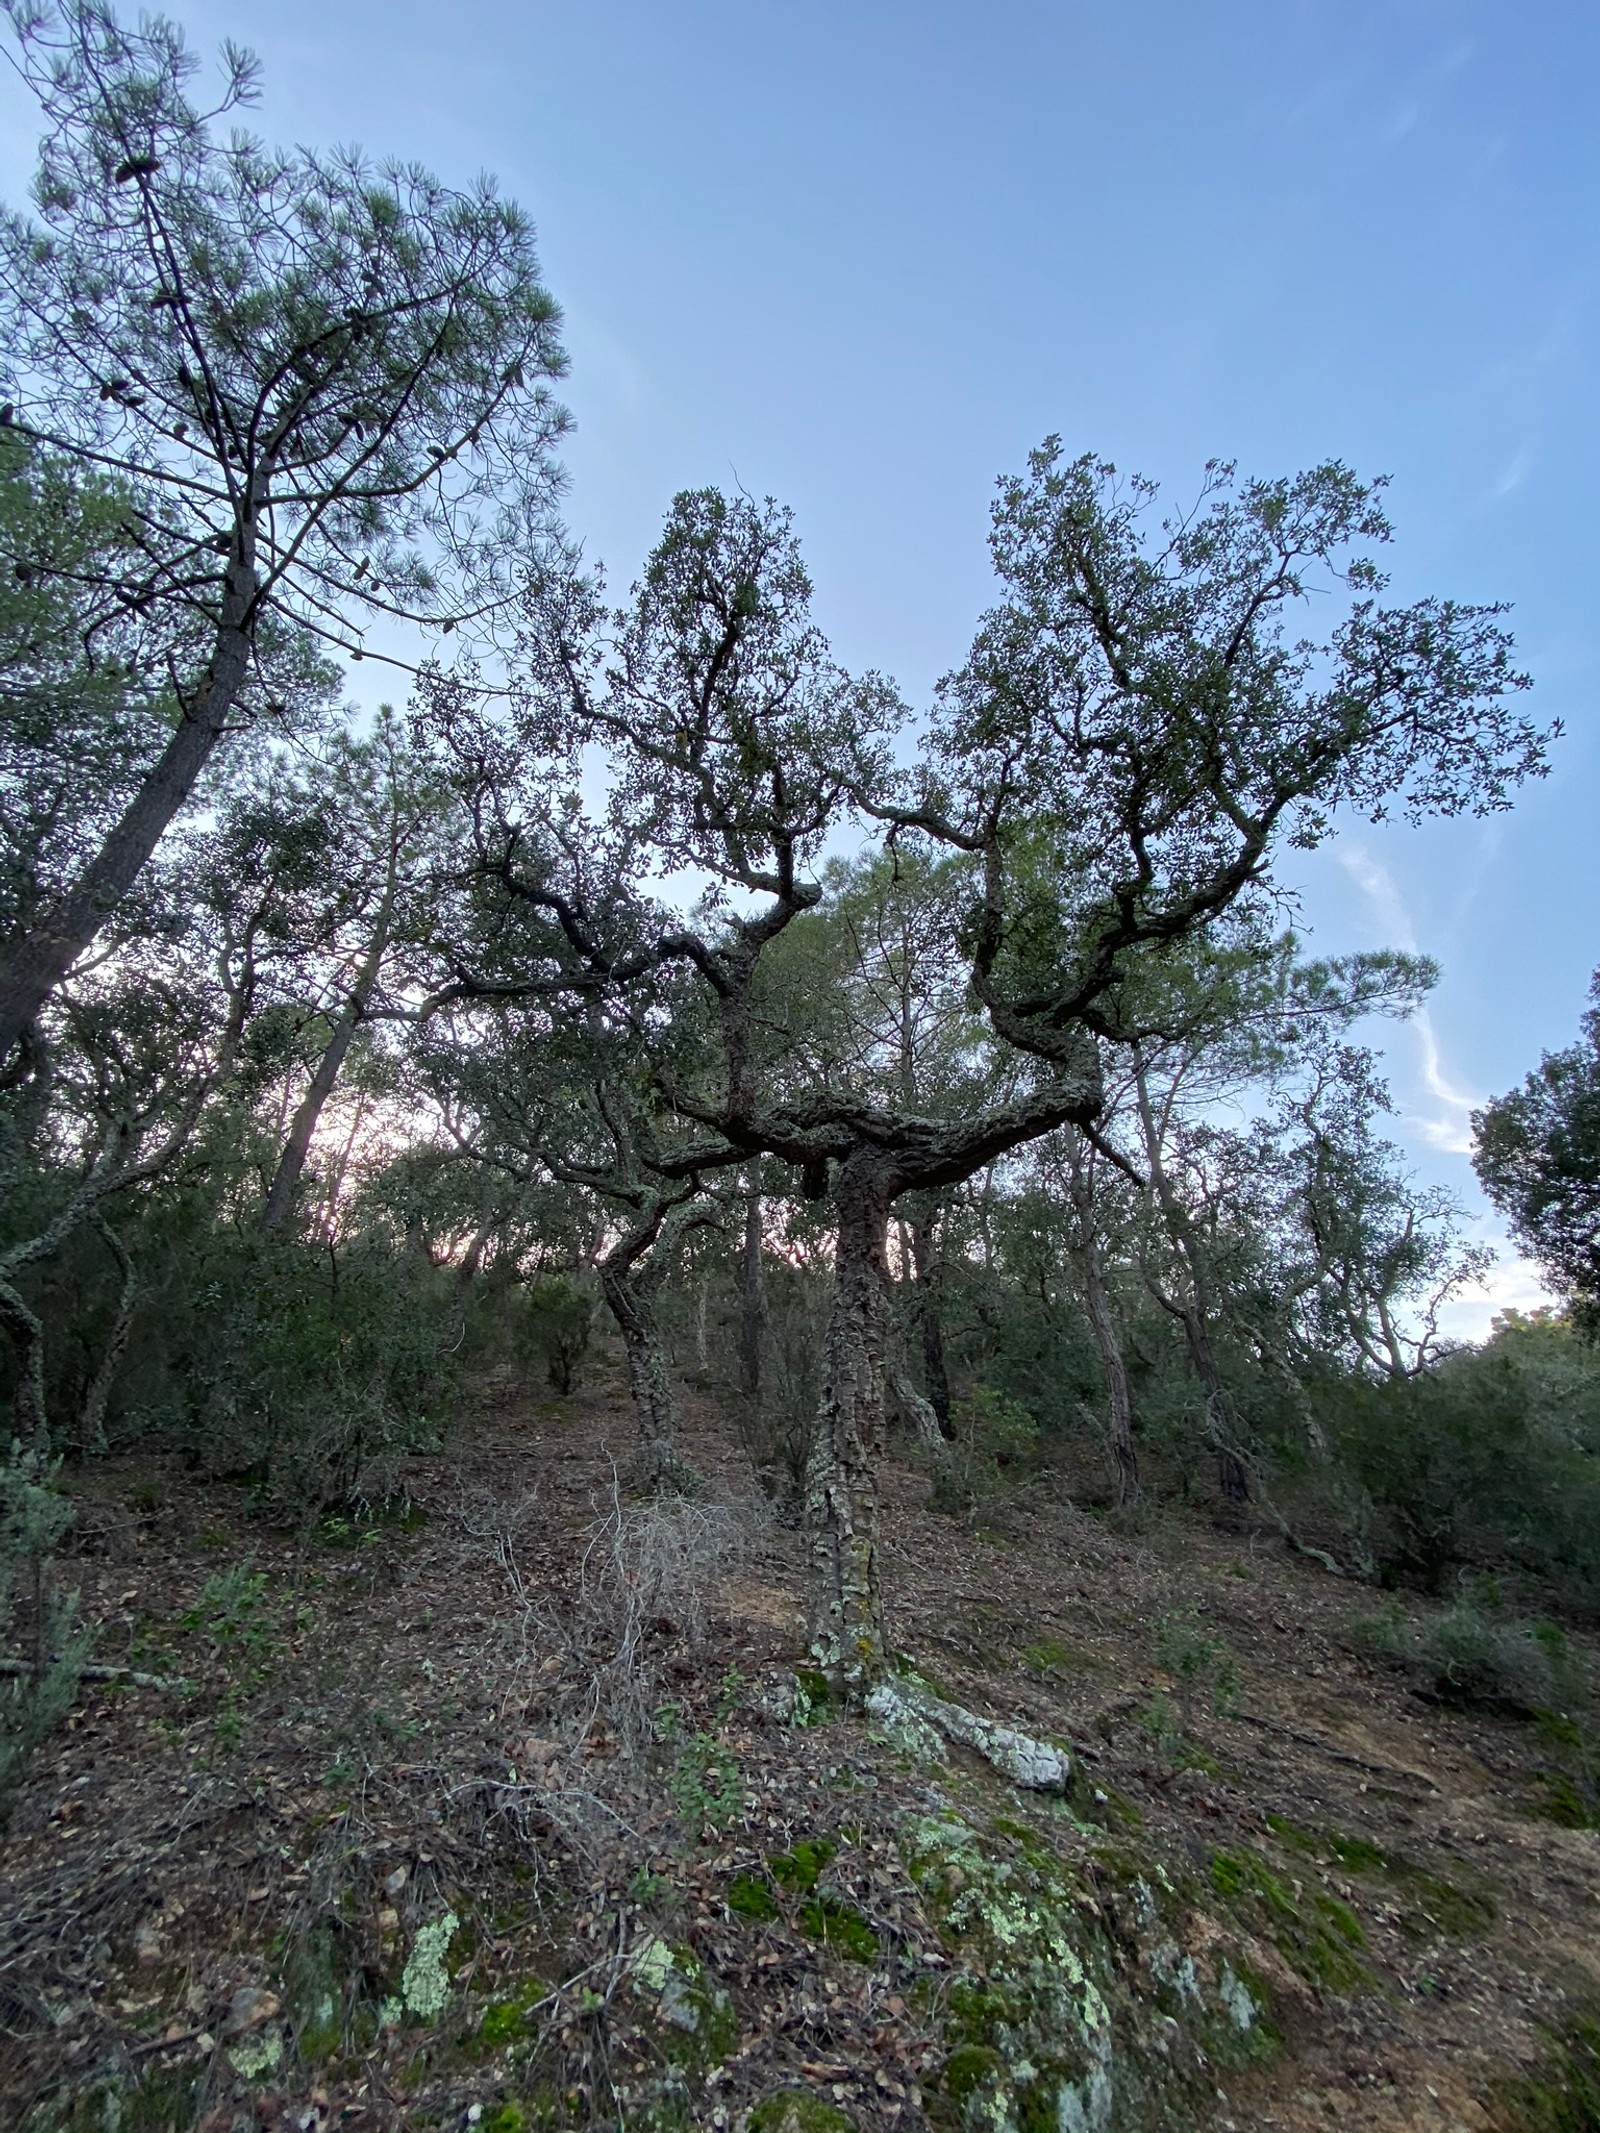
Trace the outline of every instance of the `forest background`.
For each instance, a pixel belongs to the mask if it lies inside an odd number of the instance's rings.
[[[1581,1830],[1600,1812],[1582,1634],[1600,1565],[1592,1015],[1581,1044],[1485,1108],[1480,1065],[1505,1088],[1576,1030],[1590,950],[1575,881],[1591,743],[1580,598],[1582,451],[1544,452],[1583,376],[1582,300],[1538,201],[1574,205],[1539,79],[1504,69],[1492,92],[1524,128],[1478,138],[1473,24],[1425,10],[1400,19],[1411,43],[1304,95],[1322,15],[1255,45],[1238,135],[1288,128],[1305,177],[1242,217],[1247,157],[1187,184],[1192,142],[1136,98],[1070,138],[1110,203],[1099,228],[1056,131],[955,123],[973,183],[959,211],[873,179],[860,81],[831,55],[836,159],[804,99],[710,161],[677,161],[621,98],[614,196],[680,220],[635,271],[578,215],[566,234],[643,307],[623,334],[561,310],[528,221],[490,184],[228,134],[258,93],[242,48],[195,72],[165,25],[7,6],[19,75],[48,124],[31,206],[5,220],[0,629],[6,696],[0,1017],[0,1387],[11,1413],[0,1557],[8,1629],[0,1806],[85,1680],[173,1683],[99,1661],[56,1571],[75,1479],[133,1455],[242,1491],[245,1517],[310,1544],[407,1520],[410,1480],[499,1386],[572,1396],[620,1360],[636,1434],[607,1533],[697,1532],[709,1483],[681,1433],[686,1386],[721,1401],[771,1531],[802,1536],[807,1699],[873,1719],[904,1751],[958,1741],[1025,1788],[1066,1789],[1065,1752],[954,1704],[904,1667],[880,1541],[890,1469],[909,1464],[958,1528],[1047,1505],[1058,1480],[1124,1535],[1194,1504],[1335,1577],[1452,1599],[1427,1635],[1389,1623],[1390,1659],[1543,1723],[1571,1750],[1549,1812]],[[1120,79],[1133,53],[1094,12],[1013,19],[1006,79]],[[615,78],[675,128],[695,44],[619,18]],[[934,159],[963,50],[875,30],[921,91],[882,99]],[[562,1717],[574,1759],[665,1750],[651,1660],[613,1714]],[[854,266],[810,270],[819,192],[801,142],[838,192],[906,218],[853,217]],[[1144,231],[1121,344],[1097,346],[1072,309]],[[1530,298],[1447,333],[1482,266],[1490,214]],[[555,16],[543,65],[569,125],[592,30]],[[1469,1154],[1529,1256],[1496,1267],[1483,1218],[1455,1204]],[[395,2029],[364,1977],[350,1985],[346,2042]],[[851,385],[854,346],[895,379],[893,422]],[[735,62],[777,80],[784,49],[730,39]],[[722,395],[724,477],[706,458],[705,395]],[[1357,257],[1392,277],[1356,323]],[[1391,174],[1412,154],[1414,219],[1395,213]],[[1336,359],[1367,382],[1326,417]],[[1141,124],[1161,151],[1110,182]],[[1567,996],[1524,1020],[1517,1004],[1555,977]],[[1212,227],[1239,256],[1195,278]],[[983,295],[997,258],[1025,308]],[[568,387],[587,332],[594,399]],[[726,249],[696,219],[708,181]],[[648,186],[652,148],[684,191]]]
[[[1594,153],[1582,95],[1597,63],[1589,11],[1558,4],[1528,37],[1500,9],[1452,2],[1402,7],[999,7],[978,26],[950,8],[821,8],[802,19],[726,6],[457,10],[276,7],[268,20],[206,6],[187,18],[197,50],[231,34],[263,53],[275,139],[358,140],[461,174],[487,166],[537,215],[545,270],[566,311],[574,524],[622,584],[638,566],[665,498],[680,486],[732,479],[795,504],[818,588],[818,617],[847,666],[881,665],[917,700],[956,661],[987,590],[982,519],[992,478],[1050,430],[1185,489],[1211,453],[1263,470],[1334,456],[1394,475],[1401,585],[1513,601],[1520,652],[1567,731],[1553,778],[1502,821],[1395,835],[1353,829],[1299,872],[1320,950],[1417,945],[1442,963],[1427,1023],[1388,1047],[1402,1141],[1424,1177],[1457,1193],[1502,1254],[1489,1286],[1450,1307],[1451,1330],[1481,1336],[1494,1310],[1541,1294],[1477,1192],[1465,1153],[1468,1110],[1569,1036],[1594,958],[1581,923],[1594,886],[1585,834],[1596,774],[1586,690],[1595,655],[1582,526],[1592,479]],[[0,76],[0,190],[21,197],[36,129],[25,90]],[[369,705],[383,692],[368,674],[346,685]]]

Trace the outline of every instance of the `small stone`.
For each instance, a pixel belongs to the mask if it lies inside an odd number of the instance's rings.
[[[272,2019],[280,2011],[280,2001],[270,1990],[259,1986],[248,1986],[239,1989],[233,1996],[224,2025],[224,2035],[232,2037],[241,2035]]]
[[[398,1896],[405,1886],[408,1876],[408,1867],[402,1863],[383,1882],[384,1893],[392,1898]]]

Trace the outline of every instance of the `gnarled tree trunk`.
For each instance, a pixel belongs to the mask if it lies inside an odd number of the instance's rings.
[[[840,1166],[836,1194],[838,1222],[834,1294],[826,1336],[824,1388],[806,1474],[804,1516],[810,1544],[811,1650],[847,1695],[861,1697],[885,1671],[886,1653],[879,1574],[877,1470],[885,1439],[885,1351],[887,1328],[887,1227],[894,1180],[879,1150],[857,1150]]]
[[[131,1256],[114,1230],[104,1220],[95,1222],[96,1230],[116,1261],[120,1276],[118,1302],[110,1333],[85,1393],[79,1420],[79,1448],[85,1456],[104,1450],[104,1424],[112,1388],[132,1331],[138,1296],[138,1286]]]
[[[602,1292],[623,1339],[630,1390],[638,1431],[636,1479],[647,1490],[693,1490],[698,1480],[679,1451],[677,1409],[655,1319],[654,1295],[660,1276],[654,1261],[639,1269],[637,1252],[631,1257],[612,1256],[611,1263],[601,1262],[599,1270]]]
[[[13,1405],[13,1429],[22,1446],[44,1452],[49,1448],[46,1414],[43,1326],[16,1289],[7,1281],[0,1277],[0,1322],[11,1336],[17,1359],[17,1381]]]

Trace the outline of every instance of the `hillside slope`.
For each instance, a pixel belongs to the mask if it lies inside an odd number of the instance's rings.
[[[965,1749],[940,1764],[796,1692],[802,1545],[753,1500],[735,1434],[709,1403],[692,1404],[685,1444],[707,1488],[685,1511],[631,1507],[613,1486],[630,1434],[619,1382],[602,1372],[589,1392],[530,1405],[496,1388],[448,1451],[407,1465],[409,1517],[330,1523],[302,1542],[265,1530],[238,1489],[141,1460],[86,1475],[66,1582],[80,1584],[99,1663],[148,1677],[86,1684],[66,1729],[35,1762],[0,1858],[0,2117],[28,2128],[456,2127],[1012,2128],[1515,2129],[1585,2127],[1583,2025],[1600,2005],[1600,1833],[1576,1826],[1561,1730],[1506,1710],[1441,1702],[1370,1637],[1380,1596],[1286,1555],[1269,1536],[1170,1511],[1120,1534],[1047,1486],[990,1533],[927,1515],[925,1478],[892,1470],[884,1558],[895,1642],[940,1695],[1071,1749],[1075,1776],[1065,1798],[1018,1791]]]

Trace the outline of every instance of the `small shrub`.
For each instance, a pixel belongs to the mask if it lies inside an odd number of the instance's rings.
[[[23,1655],[28,1670],[0,1681],[0,1828],[4,1828],[22,1773],[33,1754],[65,1716],[76,1695],[89,1638],[76,1621],[76,1597],[63,1597],[55,1586],[51,1557],[75,1514],[54,1485],[55,1471],[34,1455],[14,1446],[10,1458],[0,1465],[0,1635],[20,1630],[29,1648]]]
[[[1527,1717],[1552,1704],[1557,1682],[1547,1646],[1533,1625],[1496,1616],[1476,1598],[1464,1597],[1446,1611],[1419,1622],[1406,1619],[1398,1608],[1387,1609],[1357,1627],[1360,1642],[1399,1659],[1427,1683],[1429,1692],[1443,1701],[1499,1707]]]
[[[1194,1701],[1197,1694],[1208,1692],[1213,1714],[1224,1717],[1234,1708],[1238,1690],[1237,1667],[1226,1642],[1207,1635],[1194,1613],[1168,1614],[1158,1627],[1154,1645],[1158,1662],[1176,1681],[1182,1730],[1187,1733],[1192,1726]]]
[[[929,1505],[935,1511],[972,1520],[981,1508],[991,1523],[996,1511],[1024,1480],[1040,1439],[1039,1425],[1030,1411],[1014,1399],[984,1386],[975,1390],[969,1405],[957,1417],[955,1438],[937,1462]]]
[[[550,1275],[529,1284],[523,1295],[516,1321],[515,1347],[520,1361],[542,1360],[551,1389],[563,1397],[570,1396],[577,1386],[590,1343],[593,1323],[593,1305],[590,1296],[565,1275]]]

